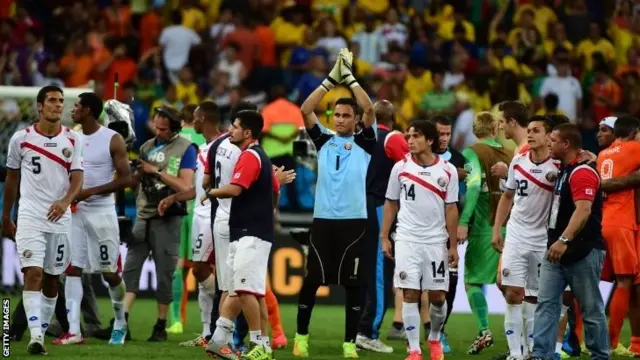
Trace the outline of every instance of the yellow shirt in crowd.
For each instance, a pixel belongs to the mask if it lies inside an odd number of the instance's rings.
[[[592,55],[594,54],[592,53],[601,52],[605,59],[610,61],[614,59],[616,55],[615,50],[612,44],[607,40],[602,38],[595,43],[590,39],[586,39],[581,41],[578,45],[576,51],[576,55],[579,57],[584,57],[584,62],[586,70],[592,70],[594,65]]]
[[[438,27],[438,34],[443,40],[447,41],[453,39],[454,34],[453,32],[456,24],[455,20],[451,19],[450,20],[446,20],[440,23]],[[468,21],[464,20],[462,24],[465,29],[465,36],[468,41],[473,42],[475,41],[475,29],[472,23]]]
[[[413,104],[417,106],[421,101],[422,95],[429,91],[433,88],[432,76],[430,71],[426,70],[419,76],[414,76],[410,73],[407,74],[404,85],[404,89],[405,96],[407,96]]]
[[[542,38],[546,38],[549,23],[557,21],[557,16],[553,9],[546,6],[544,6],[537,8],[531,4],[523,4],[518,6],[514,19],[517,24],[519,22],[523,12],[528,9],[533,11],[534,15],[534,22],[536,27],[540,33]]]

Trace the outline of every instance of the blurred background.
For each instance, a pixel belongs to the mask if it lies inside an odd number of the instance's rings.
[[[275,163],[298,168],[298,179],[284,191],[280,207],[284,213],[307,213],[313,210],[314,164],[294,156],[293,144],[303,123],[297,106],[324,80],[341,47],[349,47],[354,54],[357,78],[373,99],[388,99],[397,106],[397,128],[403,130],[411,119],[436,114],[447,114],[454,123],[452,146],[460,150],[476,141],[471,130],[472,117],[479,111],[492,110],[503,100],[518,100],[529,106],[531,114],[562,113],[582,127],[585,148],[597,153],[596,131],[599,120],[620,110],[640,116],[640,61],[640,0],[287,0],[47,0],[0,0],[0,171],[5,166],[7,141],[15,131],[29,125],[36,117],[34,102],[38,87],[52,83],[63,86],[69,95],[73,88],[90,87],[106,100],[114,97],[114,76],[119,75],[118,99],[130,105],[134,111],[137,140],[130,152],[133,159],[139,146],[153,135],[149,120],[152,108],[165,103],[179,108],[208,99],[215,101],[223,110],[226,125],[230,106],[242,99],[256,104],[265,115],[263,146]],[[337,98],[352,95],[348,88],[335,87],[316,110],[324,126],[331,128],[331,108]],[[131,216],[133,197],[129,193],[127,214]],[[508,148],[515,144],[502,140]]]

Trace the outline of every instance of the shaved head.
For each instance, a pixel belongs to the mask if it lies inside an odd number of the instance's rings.
[[[374,110],[377,123],[388,125],[390,128],[394,124],[395,120],[395,107],[390,101],[386,100],[380,100],[374,103]]]

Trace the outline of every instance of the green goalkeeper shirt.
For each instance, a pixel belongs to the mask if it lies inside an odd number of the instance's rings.
[[[195,144],[199,148],[207,142],[203,135],[196,132],[194,128],[190,127],[183,127],[180,132],[180,135]],[[187,206],[189,214],[192,214],[195,206],[195,200],[189,201]],[[194,181],[195,183],[195,178]]]

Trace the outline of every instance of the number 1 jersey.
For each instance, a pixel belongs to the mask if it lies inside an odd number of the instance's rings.
[[[410,154],[394,165],[390,176],[386,195],[386,199],[399,201],[400,208],[397,219],[396,241],[404,241],[428,244],[443,244],[448,240],[448,233],[446,228],[445,209],[445,204],[452,204],[458,202],[458,180],[457,171],[452,164],[436,156],[434,164],[427,166],[423,166],[416,163]]]
[[[515,192],[513,205],[507,225],[507,239],[516,239],[518,246],[522,245],[534,250],[546,250],[548,237],[547,226],[553,193],[558,171],[559,163],[549,158],[541,163],[535,163],[531,158],[531,151],[518,155],[510,163],[506,185],[507,189]]]
[[[18,214],[18,226],[50,233],[66,233],[70,231],[71,212],[68,208],[65,215],[56,222],[52,222],[47,219],[48,212],[51,205],[65,196],[70,186],[70,171],[83,171],[80,135],[66,127],[62,126],[58,134],[51,137],[41,134],[34,125],[14,133],[9,143],[7,163],[7,168],[20,171],[20,196]]]

